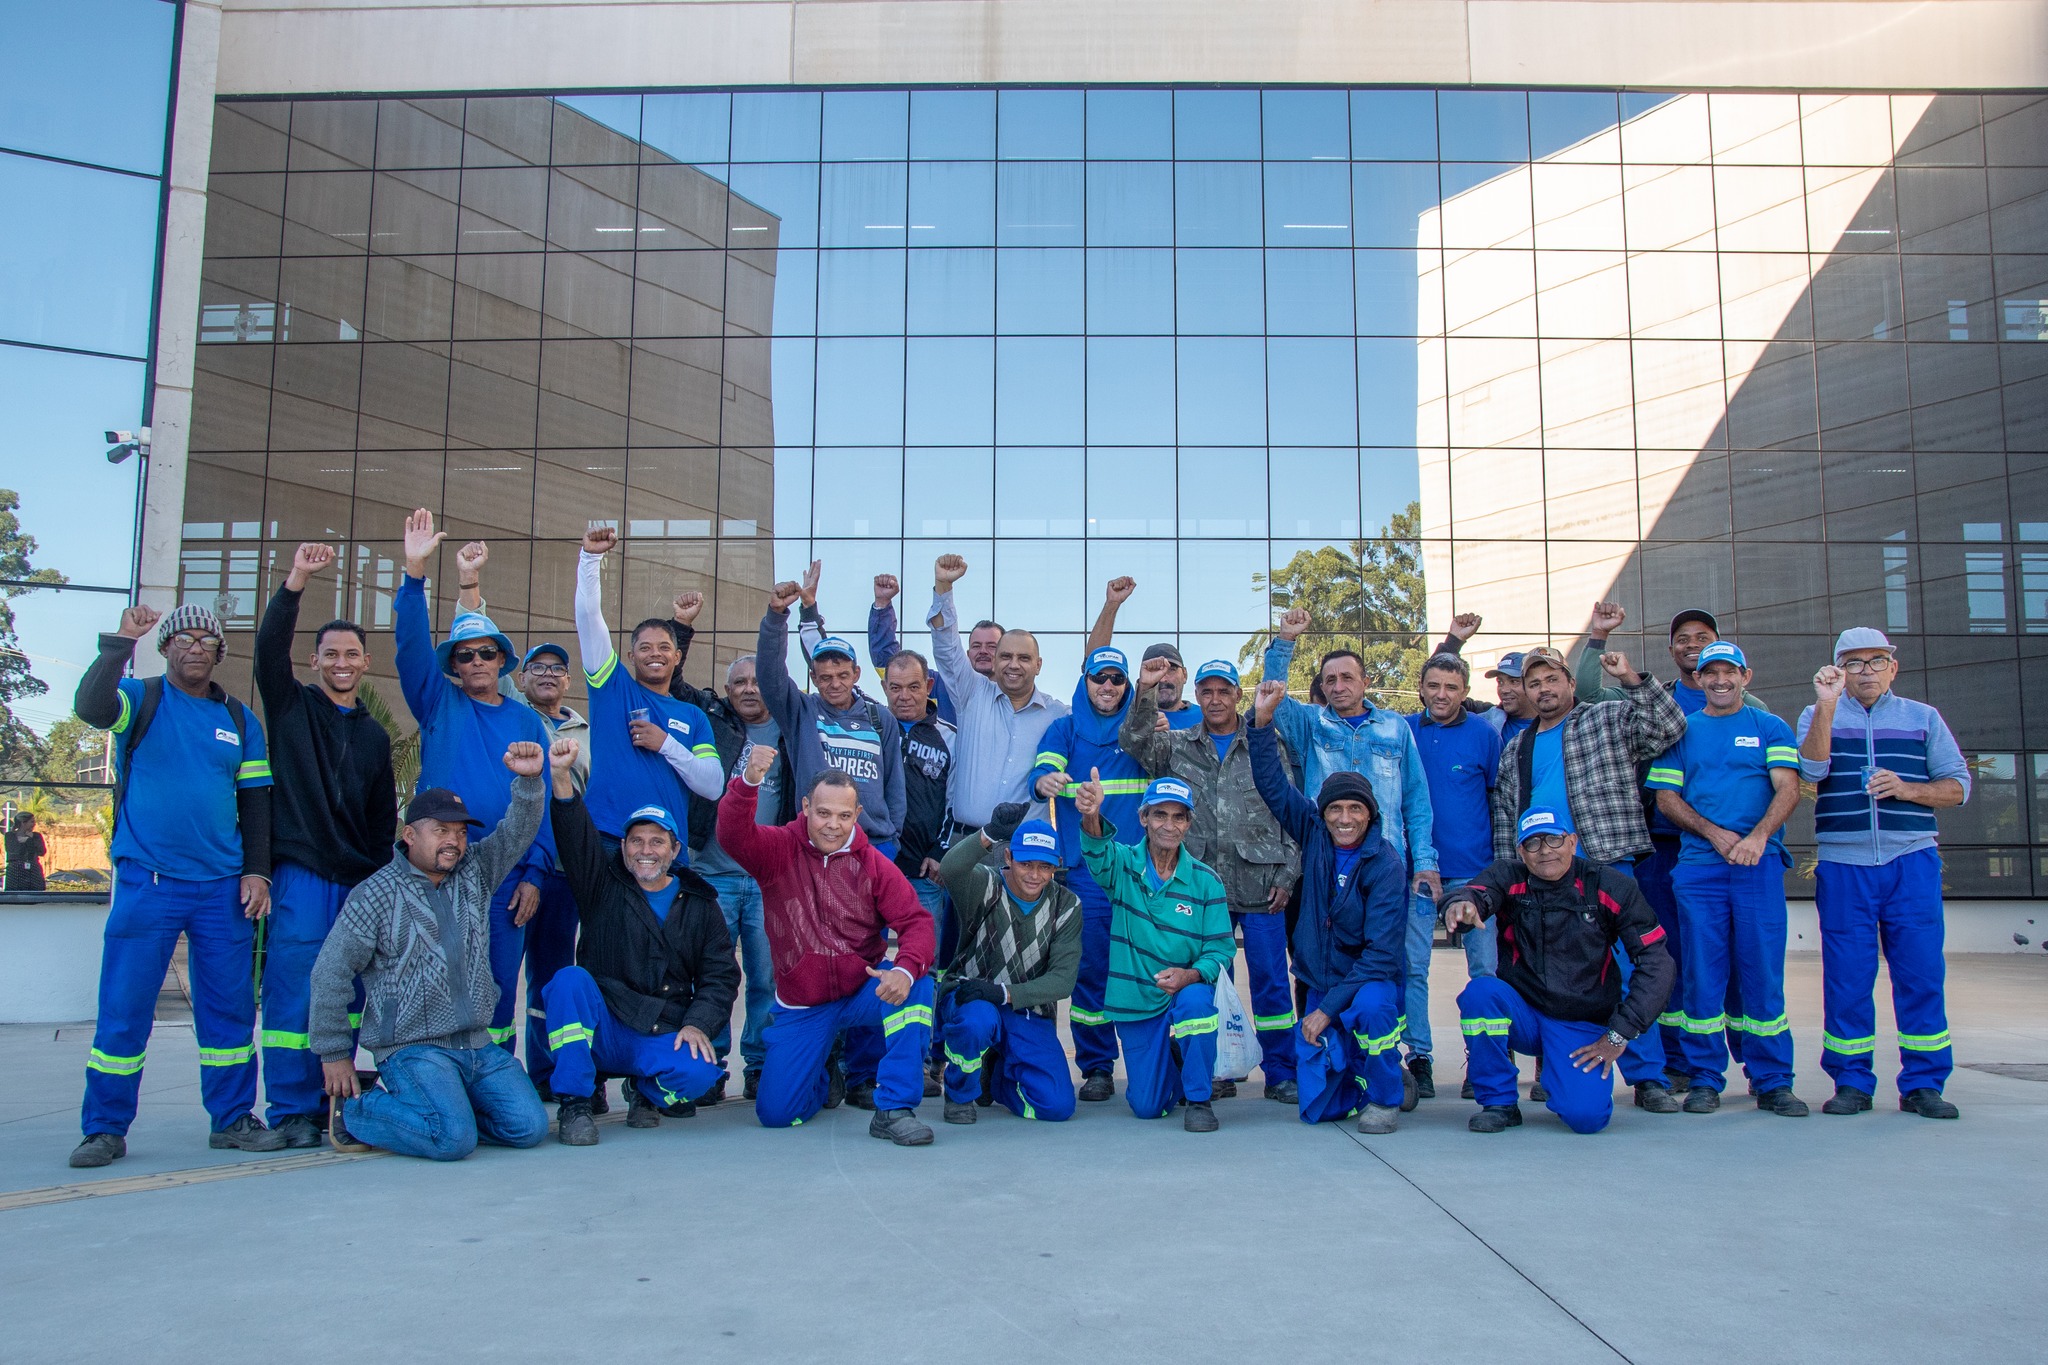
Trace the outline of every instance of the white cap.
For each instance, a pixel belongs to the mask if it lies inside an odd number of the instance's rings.
[[[1838,664],[1846,654],[1859,650],[1880,649],[1896,654],[1896,648],[1883,632],[1871,627],[1853,627],[1840,633],[1836,642],[1834,652],[1834,661]]]

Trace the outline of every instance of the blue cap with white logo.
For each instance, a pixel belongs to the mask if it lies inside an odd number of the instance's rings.
[[[1057,833],[1052,825],[1043,820],[1031,820],[1019,825],[1010,838],[1009,851],[1013,862],[1030,861],[1056,865],[1060,862]]]
[[[1105,646],[1092,651],[1087,658],[1084,670],[1085,675],[1092,678],[1103,672],[1113,669],[1124,674],[1128,679],[1129,673],[1127,656],[1120,650],[1113,647]]]
[[[1724,640],[1719,640],[1704,647],[1699,654],[1695,670],[1703,669],[1711,663],[1718,662],[1730,663],[1739,669],[1747,669],[1746,659],[1739,647],[1732,642]]]
[[[668,832],[672,836],[681,838],[675,818],[665,808],[657,805],[646,805],[635,810],[626,818],[622,832],[630,833],[632,826],[641,823],[653,823]]]
[[[1518,650],[1502,655],[1494,667],[1486,672],[1485,677],[1496,678],[1502,676],[1519,679],[1523,672],[1524,654]]]
[[[1522,816],[1518,826],[1517,842],[1524,842],[1537,835],[1550,834],[1569,834],[1574,832],[1569,816],[1547,807],[1532,807]]]
[[[1227,661],[1218,659],[1205,662],[1199,667],[1194,676],[1195,684],[1210,678],[1221,678],[1235,686],[1240,686],[1240,677],[1236,668]]]
[[[843,637],[828,636],[821,639],[811,652],[811,659],[815,661],[832,656],[839,656],[857,662],[858,657],[852,644]]]
[[[1161,804],[1181,804],[1192,812],[1194,802],[1191,788],[1187,782],[1173,777],[1162,777],[1151,780],[1139,804],[1140,811]]]
[[[535,659],[543,655],[553,655],[566,666],[570,658],[562,645],[552,642],[543,642],[532,647],[521,660],[520,668],[529,668]]]

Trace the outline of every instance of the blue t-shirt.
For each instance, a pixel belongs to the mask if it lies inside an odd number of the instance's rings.
[[[1705,709],[1706,695],[1702,689],[1688,685],[1680,680],[1674,682],[1671,694],[1674,700],[1685,715],[1690,716]]]
[[[1012,903],[1019,911],[1027,916],[1035,912],[1043,901],[1043,897],[1029,901],[1025,901],[1016,896],[1014,892],[1007,892]]]
[[[1504,718],[1501,733],[1501,739],[1503,747],[1534,724],[1533,718]]]
[[[1731,716],[1712,716],[1701,710],[1688,717],[1685,735],[1650,766],[1647,787],[1677,791],[1707,821],[1744,836],[1759,822],[1774,797],[1770,768],[1800,769],[1795,739],[1788,725],[1771,713],[1743,705]],[[1721,865],[1724,861],[1707,840],[1691,832],[1682,833],[1680,863]],[[1770,853],[1784,865],[1790,865],[1779,831],[1770,836]]]
[[[643,889],[643,894],[657,923],[665,923],[666,918],[680,890],[680,879],[671,875],[667,885],[658,891],[647,891]]]
[[[1362,845],[1353,848],[1333,847],[1335,862],[1335,883],[1340,891],[1346,888],[1362,856],[1363,850]]]
[[[1562,751],[1564,727],[1561,723],[1546,730],[1533,731],[1528,738],[1532,748],[1531,786],[1524,809],[1547,807],[1568,818],[1569,805]]]
[[[1490,791],[1497,781],[1502,742],[1494,728],[1477,717],[1462,714],[1456,724],[1439,724],[1420,711],[1407,718],[1417,744],[1430,792],[1434,817],[1433,838],[1443,878],[1472,878],[1492,861]]]
[[[1216,735],[1211,736],[1219,761],[1225,759],[1230,746],[1237,736],[1236,731],[1228,734]]]
[[[1356,731],[1372,719],[1372,711],[1368,709],[1354,716],[1336,717]],[[1337,714],[1333,711],[1329,711],[1333,717]]]
[[[585,803],[598,830],[616,839],[622,835],[626,817],[646,804],[662,806],[680,822],[686,821],[693,797],[683,779],[657,751],[642,749],[631,743],[630,711],[646,708],[649,722],[662,728],[694,755],[719,760],[709,721],[698,707],[641,685],[614,652],[595,674],[588,674],[591,774]]]
[[[1193,728],[1202,722],[1201,707],[1189,704],[1174,710],[1164,710],[1160,713],[1166,717],[1170,730],[1178,731]]]
[[[126,678],[118,683],[122,710],[111,731],[117,736],[117,761],[128,777],[123,810],[119,814],[111,850],[114,860],[132,859],[156,874],[181,880],[204,881],[241,876],[244,863],[236,794],[239,789],[272,786],[263,732],[254,712],[245,710],[245,738],[237,735],[234,718],[224,702],[193,697],[165,681],[161,701],[140,749],[130,759],[130,726],[142,703],[145,683]]]

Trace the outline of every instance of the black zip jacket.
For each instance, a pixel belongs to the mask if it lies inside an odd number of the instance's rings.
[[[558,852],[577,905],[581,927],[575,961],[592,974],[614,1018],[643,1034],[671,1033],[691,1024],[713,1038],[730,1019],[741,978],[722,911],[711,885],[683,867],[671,868],[681,885],[665,919],[657,925],[648,900],[618,854],[609,854],[580,797],[551,800],[551,816]]]
[[[1664,944],[1665,934],[1633,879],[1577,856],[1565,878],[1553,883],[1535,879],[1521,861],[1496,860],[1464,887],[1446,895],[1445,905],[1467,899],[1498,925],[1498,976],[1538,1012],[1559,1019],[1604,1025],[1632,1041],[1654,1024],[1675,983],[1676,967]],[[1634,967],[1625,999],[1612,949],[1618,940],[1625,948]]]
[[[906,821],[899,837],[899,851],[894,863],[909,878],[921,877],[924,860],[943,858],[949,829],[949,785],[955,761],[953,746],[955,726],[939,718],[936,703],[928,701],[925,717],[907,729],[891,717],[900,735],[906,798]]]
[[[351,888],[386,865],[397,828],[396,786],[389,735],[361,703],[343,712],[318,685],[298,682],[291,657],[302,594],[280,586],[265,612],[255,643],[255,681],[263,706],[274,784],[272,858],[293,862],[332,882]]]

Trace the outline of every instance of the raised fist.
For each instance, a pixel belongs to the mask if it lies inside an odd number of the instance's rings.
[[[1255,723],[1261,727],[1270,725],[1280,703],[1287,695],[1286,683],[1276,680],[1261,681],[1255,695],[1254,704]]]
[[[895,575],[884,573],[875,575],[873,582],[875,608],[884,609],[891,605],[900,590],[900,583]]]
[[[673,603],[672,616],[675,621],[684,625],[692,625],[702,608],[704,601],[703,593],[695,590],[686,590],[677,595]]]
[[[1110,603],[1120,605],[1130,597],[1136,588],[1136,580],[1129,576],[1120,576],[1110,580],[1106,586],[1106,600]]]
[[[1478,613],[1461,613],[1452,619],[1448,634],[1462,642],[1471,640],[1480,628],[1483,619]]]
[[[763,781],[777,760],[778,751],[775,747],[758,744],[749,749],[744,774],[747,781],[751,784],[757,786]]]
[[[958,554],[949,553],[939,556],[935,563],[934,569],[935,581],[942,589],[949,588],[966,574],[968,567],[966,560]]]
[[[1141,670],[1139,682],[1142,688],[1151,688],[1163,683],[1172,667],[1172,660],[1162,656],[1153,659],[1145,660],[1141,663]]]
[[[488,560],[489,552],[487,544],[482,541],[470,541],[457,550],[456,559],[459,583],[466,581],[473,583]]]
[[[1591,634],[1597,638],[1605,639],[1622,626],[1626,619],[1626,611],[1619,603],[1604,600],[1594,603],[1589,626]]]
[[[549,763],[553,769],[560,770],[572,767],[578,755],[580,747],[578,740],[569,736],[554,739],[549,751]]]
[[[1280,639],[1290,641],[1297,640],[1310,626],[1310,617],[1306,609],[1297,607],[1288,609],[1280,618],[1277,630]]]
[[[1601,665],[1604,673],[1625,686],[1634,686],[1640,681],[1640,677],[1630,664],[1627,655],[1621,651],[1609,651],[1601,654]]]
[[[324,569],[333,563],[336,556],[332,547],[320,542],[310,542],[299,545],[293,557],[292,574],[308,576]]]
[[[539,777],[548,760],[548,756],[539,744],[529,741],[514,741],[508,745],[503,758],[504,765],[520,777]]]
[[[161,621],[162,613],[153,607],[138,603],[123,610],[118,629],[118,634],[133,639],[142,639]]]
[[[801,587],[795,581],[783,581],[774,585],[770,593],[768,603],[770,610],[777,613],[786,613],[791,605],[795,603],[801,595]]]
[[[618,532],[610,526],[599,525],[588,529],[582,538],[581,547],[583,551],[596,555],[607,554],[618,542]]]
[[[1812,677],[1817,701],[1837,701],[1843,694],[1846,682],[1846,675],[1839,666],[1832,664],[1821,667]]]

